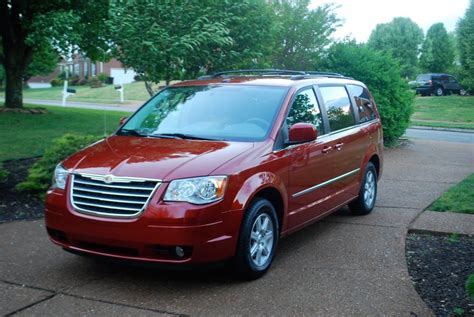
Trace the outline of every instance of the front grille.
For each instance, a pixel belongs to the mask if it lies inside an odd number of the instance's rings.
[[[142,212],[153,193],[160,184],[160,180],[154,180],[137,178],[119,177],[108,175],[80,174],[72,174],[71,199],[72,205],[78,212],[89,213],[97,215],[117,217],[132,217],[137,215]]]

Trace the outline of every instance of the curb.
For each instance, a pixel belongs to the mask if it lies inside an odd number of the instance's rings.
[[[437,131],[454,132],[469,133],[473,133],[474,135],[474,129],[468,129],[450,128],[434,127],[416,126],[410,126],[409,129],[422,130],[432,130]]]

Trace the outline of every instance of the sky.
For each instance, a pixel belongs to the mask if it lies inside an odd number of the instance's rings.
[[[425,33],[432,24],[439,22],[443,22],[448,32],[455,31],[457,20],[463,16],[469,4],[469,0],[312,0],[309,8],[314,8],[325,3],[333,3],[340,7],[335,10],[338,17],[344,20],[342,26],[338,28],[333,37],[339,39],[349,36],[356,39],[359,42],[367,42],[371,32],[377,24],[390,22],[395,17],[409,17],[421,27]]]

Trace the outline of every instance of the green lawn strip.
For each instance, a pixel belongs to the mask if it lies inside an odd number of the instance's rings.
[[[470,123],[450,122],[444,122],[416,120],[411,120],[410,124],[413,126],[436,127],[434,128],[446,128],[465,129],[474,129],[474,123]]]
[[[48,109],[48,113],[42,114],[0,113],[0,162],[9,159],[14,159],[30,157],[41,155],[46,147],[50,145],[53,139],[61,136],[66,133],[97,135],[99,136],[110,133],[116,130],[119,124],[119,119],[130,114],[125,112],[54,107],[47,106],[27,105],[27,107],[39,107]]]
[[[412,117],[412,121],[425,120],[430,120],[434,121],[433,123],[424,121],[425,125],[432,124],[445,124],[449,123],[456,124],[460,126],[469,125],[474,125],[474,96],[459,96],[451,95],[453,96],[433,97],[417,97],[414,102],[415,112]]]
[[[472,174],[459,183],[452,187],[447,191],[431,205],[429,209],[435,211],[437,211],[446,212],[444,211],[461,213],[474,214],[474,174]]]
[[[115,90],[114,85],[109,85],[99,88],[91,88],[85,85],[86,86],[70,86],[69,88],[76,89],[76,94],[70,96],[67,100],[69,101],[113,104],[119,103],[120,99],[120,94]],[[30,89],[25,89],[22,96],[26,99],[47,100],[61,100],[63,87],[59,87]],[[124,95],[125,103],[136,102],[142,102],[148,100],[150,97],[143,82],[136,82],[124,85]],[[4,97],[4,91],[0,96]]]

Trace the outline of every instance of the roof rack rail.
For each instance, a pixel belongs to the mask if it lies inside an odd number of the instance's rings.
[[[338,77],[345,77],[344,75],[337,73],[333,72],[329,72],[313,71],[307,71],[306,74],[311,75],[331,76]]]
[[[303,71],[290,70],[278,69],[239,69],[241,70],[236,70],[224,71],[218,72],[211,75],[213,78],[220,77],[227,75],[238,74],[257,74],[266,75],[264,74],[273,75],[303,75],[307,73]]]
[[[217,72],[213,74],[208,75],[204,75],[197,78],[199,80],[204,80],[211,79],[228,75],[246,74],[249,75],[283,75],[292,76],[289,78],[293,80],[297,80],[319,76],[323,77],[340,78],[352,79],[341,74],[332,72],[308,71],[303,71],[280,69],[242,69],[238,70],[233,70]]]

